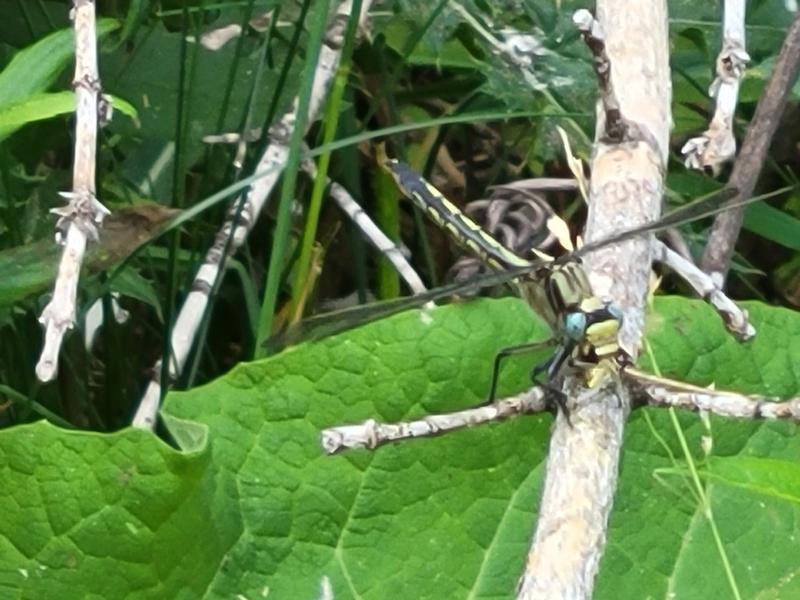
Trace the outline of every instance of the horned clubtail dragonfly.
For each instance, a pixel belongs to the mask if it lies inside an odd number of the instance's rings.
[[[461,211],[405,163],[379,155],[379,162],[392,176],[401,192],[453,238],[455,242],[476,255],[496,272],[467,281],[448,285],[415,295],[315,316],[305,320],[291,335],[303,338],[317,338],[453,295],[466,294],[514,281],[524,300],[550,325],[554,335],[551,340],[507,348],[495,357],[488,397],[489,402],[494,400],[501,361],[506,356],[534,350],[548,343],[556,345],[556,351],[547,361],[532,370],[532,379],[552,392],[552,397],[561,409],[565,411],[564,396],[552,385],[567,365],[582,375],[587,386],[593,386],[607,367],[629,364],[630,356],[618,345],[617,336],[622,320],[622,311],[612,303],[604,301],[594,295],[581,262],[581,256],[605,246],[679,225],[762,199],[758,197],[735,200],[739,190],[731,187],[721,188],[665,215],[660,219],[585,245],[573,252],[554,260],[527,260],[510,251]]]

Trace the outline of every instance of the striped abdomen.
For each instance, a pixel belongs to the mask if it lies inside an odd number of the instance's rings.
[[[384,166],[392,175],[401,191],[421,209],[438,225],[448,232],[456,242],[495,269],[502,270],[529,266],[531,263],[511,252],[462,212],[431,185],[423,180],[406,164],[396,160],[387,158],[384,162]]]

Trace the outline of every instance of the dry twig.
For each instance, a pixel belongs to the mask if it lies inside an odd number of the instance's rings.
[[[630,368],[623,370],[623,378],[632,384],[633,402],[636,406],[670,407],[699,412],[705,412],[719,416],[732,418],[800,421],[800,398],[793,398],[785,400],[754,395],[746,395],[728,391],[709,389],[651,375],[635,369]]]
[[[736,146],[733,125],[740,83],[744,76],[745,67],[750,58],[745,49],[745,0],[725,0],[723,11],[723,45],[716,62],[716,76],[709,89],[709,96],[714,99],[715,108],[713,117],[707,130],[700,136],[688,140],[681,150],[687,167],[701,170],[709,169],[716,175],[723,164],[735,156]]]
[[[730,202],[735,203],[752,196],[771,142],[778,125],[791,89],[800,68],[800,13],[798,13],[788,31],[769,81],[759,101],[753,118],[748,128],[741,150],[735,162],[728,185],[739,189],[739,194]],[[718,287],[722,286],[731,261],[744,216],[744,207],[723,212],[716,219],[701,263],[703,270],[711,275]]]
[[[98,126],[100,115],[101,91],[97,60],[97,43],[94,0],[74,0],[72,15],[75,34],[75,51],[76,63],[73,84],[77,101],[72,191],[60,193],[68,202],[68,206],[50,211],[60,216],[56,226],[56,241],[64,246],[52,297],[39,318],[45,330],[44,346],[36,367],[36,375],[42,381],[51,381],[57,374],[59,352],[65,334],[75,324],[77,288],[81,269],[88,242],[98,240],[98,227],[109,212],[95,197],[95,164]]]
[[[451,431],[508,419],[524,414],[537,413],[547,410],[546,393],[541,387],[536,387],[526,393],[511,397],[486,405],[446,414],[432,415],[413,421],[393,423],[380,423],[370,418],[362,424],[334,427],[323,430],[321,436],[321,447],[330,455],[347,449],[362,448],[373,449],[390,442],[430,436]]]
[[[602,24],[604,48],[608,61],[608,74],[626,131],[622,143],[610,143],[616,136],[606,128],[605,110],[599,111],[590,192],[590,209],[586,232],[588,242],[608,237],[616,230],[654,220],[660,208],[670,120],[670,93],[666,3],[662,1],[639,3],[600,1],[597,5],[597,20]],[[579,382],[568,379],[566,389],[572,414],[572,428],[561,414],[556,420],[546,467],[546,477],[536,530],[518,592],[519,598],[589,598],[605,543],[607,523],[616,487],[624,421],[627,413],[628,402],[624,389],[613,381],[596,389],[580,389]],[[649,239],[632,240],[588,254],[585,260],[594,291],[602,298],[611,299],[623,308],[625,318],[620,342],[635,355],[641,335],[651,264]]]

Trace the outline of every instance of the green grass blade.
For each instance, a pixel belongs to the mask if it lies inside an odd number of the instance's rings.
[[[289,154],[284,172],[278,215],[269,262],[266,287],[261,306],[255,352],[259,356],[263,354],[262,345],[270,335],[280,282],[283,274],[283,260],[288,242],[291,211],[291,204],[294,199],[295,184],[300,163],[302,144],[307,122],[314,76],[327,22],[329,0],[317,0],[309,17],[309,39],[303,75],[296,107],[296,118],[289,145]]]

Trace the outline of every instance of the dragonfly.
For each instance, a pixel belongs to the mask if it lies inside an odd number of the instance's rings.
[[[549,324],[555,335],[550,340],[506,348],[495,356],[487,403],[494,401],[502,359],[509,356],[532,351],[546,344],[556,344],[556,350],[548,360],[532,369],[531,379],[546,388],[557,405],[568,417],[564,395],[553,385],[567,366],[582,374],[586,385],[593,388],[608,368],[630,364],[633,360],[618,344],[617,337],[622,321],[622,310],[616,305],[594,296],[581,260],[584,255],[603,247],[656,232],[751,203],[766,197],[737,198],[739,190],[731,186],[724,187],[671,212],[654,221],[584,245],[577,250],[556,259],[527,260],[510,251],[461,211],[433,186],[402,161],[386,157],[379,149],[378,162],[393,178],[399,190],[460,245],[474,254],[496,272],[465,282],[459,282],[414,295],[310,317],[297,325],[285,339],[317,339],[374,320],[451,296],[473,294],[487,288],[514,282],[526,302]]]
[[[553,385],[568,363],[582,374],[588,387],[593,387],[612,363],[620,365],[631,364],[633,359],[619,346],[617,339],[622,320],[622,310],[614,303],[604,301],[595,296],[579,258],[557,263],[552,261],[530,261],[519,256],[505,247],[453,204],[431,184],[422,178],[408,164],[387,157],[379,148],[378,159],[382,167],[392,175],[399,190],[461,246],[472,253],[497,272],[506,273],[524,269],[525,274],[513,279],[522,297],[547,323],[554,333],[556,351],[543,363],[536,365],[531,372],[531,381],[544,386],[568,419],[565,395]],[[530,352],[552,343],[553,339],[504,348],[495,356],[487,403],[494,402],[502,360],[510,356]],[[545,374],[544,382],[538,379]]]

